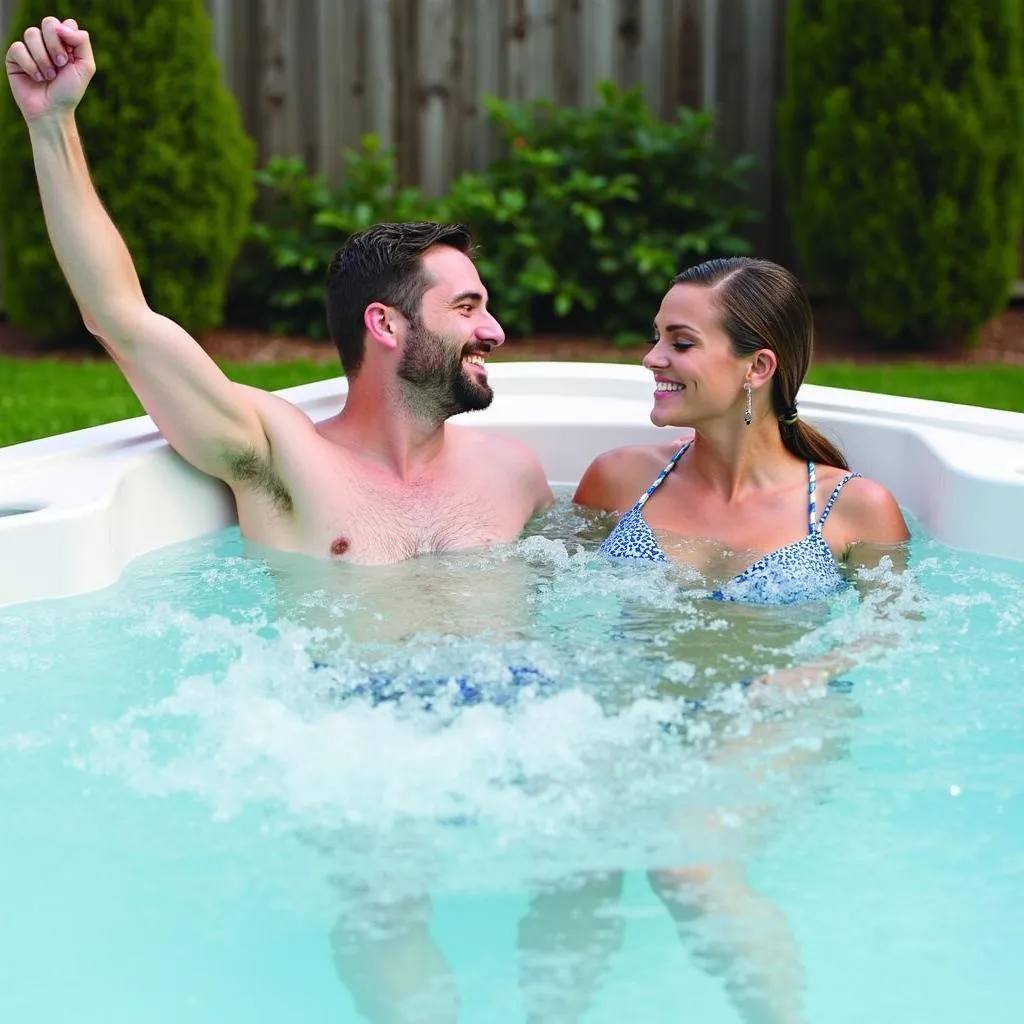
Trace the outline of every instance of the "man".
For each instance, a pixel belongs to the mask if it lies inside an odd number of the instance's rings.
[[[318,557],[371,565],[402,561],[418,554],[471,548],[515,539],[531,514],[554,500],[538,460],[530,449],[512,440],[445,425],[450,416],[490,404],[485,358],[504,341],[503,329],[487,310],[487,294],[470,256],[470,238],[460,227],[435,224],[381,224],[351,239],[327,270],[327,321],[350,386],[343,412],[318,425],[281,398],[230,382],[185,330],[149,308],[125,244],[94,191],[73,116],[96,69],[89,39],[74,21],[48,18],[11,46],[5,60],[10,86],[28,125],[50,240],[86,324],[116,361],[146,409],[175,450],[195,467],[228,483],[234,494],[243,535],[259,544]],[[363,914],[344,914],[333,933],[336,965],[359,1007],[373,1019],[397,1020],[405,1004],[431,1005],[430,1020],[455,1021],[458,1014],[453,980],[429,932],[429,902],[423,898],[379,905],[368,892]],[[478,581],[468,596],[477,624],[492,606],[507,621],[517,605],[499,585],[489,605]],[[428,601],[416,601],[418,589],[402,577],[412,603],[425,605],[438,621],[439,594],[431,588]],[[364,918],[384,927],[386,936],[367,935]],[[381,583],[400,593],[393,574],[384,574]]]
[[[451,415],[488,406],[492,397],[486,374],[486,356],[505,341],[502,328],[487,309],[487,294],[470,256],[471,242],[463,228],[434,224],[381,224],[351,239],[332,261],[327,280],[327,320],[350,384],[344,411],[317,426],[293,405],[268,393],[231,382],[184,329],[148,307],[127,248],[94,191],[73,115],[95,71],[90,39],[74,22],[50,17],[10,47],[5,61],[10,86],[29,128],[40,191],[52,245],[87,326],[118,364],[142,403],[173,448],[196,468],[226,482],[234,493],[242,535],[260,544],[313,556],[367,564],[394,563],[422,553],[466,549],[515,539],[530,516],[553,499],[537,457],[520,442],[445,425]]]

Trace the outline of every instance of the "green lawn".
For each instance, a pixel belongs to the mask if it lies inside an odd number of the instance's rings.
[[[115,366],[105,361],[70,362],[53,360],[23,360],[0,357],[0,446],[144,414],[142,408]],[[233,379],[243,383],[274,390],[339,375],[337,364],[317,365],[307,360],[281,364],[225,364],[225,370]]]
[[[1024,366],[991,364],[987,365],[940,366],[905,363],[870,365],[860,365],[853,363],[831,363],[812,368],[807,379],[809,383],[828,386],[1015,411],[1024,413]]]
[[[0,446],[142,414],[141,408],[113,364],[102,361],[73,362],[0,358]],[[1024,367],[995,365],[943,366],[912,364],[864,365],[844,363],[823,365],[813,369],[807,380],[814,384],[924,398],[1024,412]],[[339,371],[335,364],[318,365],[306,360],[281,364],[225,364],[226,373],[237,381],[272,390],[335,376]]]

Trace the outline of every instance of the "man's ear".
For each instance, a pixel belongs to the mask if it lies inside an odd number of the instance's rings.
[[[754,355],[748,377],[749,382],[756,388],[762,386],[769,381],[776,371],[778,363],[776,354],[768,348],[757,350]]]
[[[363,320],[368,339],[373,341],[388,349],[394,350],[399,343],[400,323],[404,323],[404,318],[392,307],[379,302],[373,302],[368,305],[364,311]]]

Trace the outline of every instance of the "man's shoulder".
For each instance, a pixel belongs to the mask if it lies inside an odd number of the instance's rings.
[[[289,457],[294,454],[292,446],[296,444],[305,445],[321,431],[318,425],[306,411],[279,395],[255,387],[245,386],[271,444],[272,455],[287,452]]]
[[[237,386],[244,390],[261,413],[277,418],[282,418],[290,422],[312,425],[312,420],[308,414],[298,406],[277,394],[254,386],[241,384]]]
[[[534,449],[524,441],[502,434],[494,434],[470,428],[453,428],[460,433],[448,436],[458,447],[457,458],[460,464],[476,466],[492,480],[512,489],[515,494],[526,496],[535,510],[545,507],[554,500],[543,464]]]
[[[529,444],[509,435],[484,431],[477,428],[452,425],[449,429],[449,440],[465,452],[478,453],[486,453],[487,457],[505,462],[510,461],[532,464],[539,462],[538,456]]]

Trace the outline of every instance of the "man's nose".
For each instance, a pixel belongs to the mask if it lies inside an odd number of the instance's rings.
[[[482,340],[488,341],[495,347],[502,345],[505,341],[505,333],[500,323],[490,312],[485,313],[485,321],[477,331],[477,336]]]

